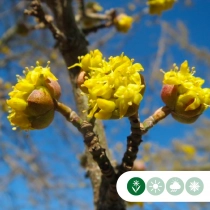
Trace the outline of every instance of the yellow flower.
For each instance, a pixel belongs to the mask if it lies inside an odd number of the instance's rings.
[[[39,62],[37,62],[37,66],[34,68],[33,66],[30,71],[27,67],[24,73],[26,78],[23,78],[17,75],[18,82],[13,88],[13,90],[9,93],[10,99],[6,101],[10,109],[8,118],[12,126],[16,126],[26,130],[33,129],[41,129],[46,127],[52,122],[54,115],[54,104],[53,99],[59,99],[61,90],[56,77],[52,74],[48,65],[45,67],[39,66]]]
[[[82,91],[88,95],[88,100],[89,110],[88,117],[91,118],[93,117],[101,119],[114,119],[121,118],[125,116],[130,116],[137,112],[140,103],[143,97],[143,92],[145,87],[144,83],[143,76],[139,74],[139,71],[143,71],[143,67],[138,63],[133,64],[134,60],[129,58],[122,53],[120,56],[110,57],[108,62],[102,58],[102,54],[99,50],[95,50],[84,56],[80,58],[79,62],[68,68],[72,68],[79,65],[82,69],[80,74],[78,77],[78,83]]]
[[[167,106],[172,110],[172,116],[177,120],[184,123],[193,123],[203,112],[203,111],[207,109],[210,104],[210,88],[202,88],[204,81],[203,79],[194,76],[195,68],[190,69],[186,60],[181,64],[180,69],[174,64],[173,68],[168,72],[164,74],[163,84],[164,84],[162,89],[161,94],[162,99]]]
[[[130,207],[137,205],[138,206],[141,208],[145,207],[144,206],[144,203],[142,202],[130,202],[126,201],[127,206]]]
[[[196,153],[196,150],[194,146],[188,144],[185,144],[181,145],[181,151],[187,155],[189,157],[194,157]]]
[[[175,0],[148,0],[147,4],[149,5],[149,12],[150,14],[154,14],[161,15],[161,14],[164,10],[168,10],[172,8],[174,3],[177,1]]]
[[[114,24],[116,28],[119,32],[127,33],[131,27],[133,22],[133,18],[132,17],[122,13],[123,14],[119,14],[114,20]]]
[[[86,56],[82,56],[78,58],[80,62],[81,63],[77,63],[70,67],[69,68],[69,69],[74,67],[77,66],[81,67],[82,70],[87,72],[91,70],[91,68],[100,67],[100,66],[102,62],[102,56],[103,56],[101,52],[98,50],[93,50],[95,51],[92,51],[88,54],[84,55]]]

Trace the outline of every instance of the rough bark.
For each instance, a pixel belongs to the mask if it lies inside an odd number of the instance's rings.
[[[76,23],[72,7],[72,0],[59,0],[61,1],[53,0],[44,0],[51,9],[54,15],[56,25],[61,32],[65,35],[65,41],[58,42],[60,51],[65,61],[67,67],[72,65],[78,62],[78,57],[87,53],[88,51],[87,47],[88,43],[86,40],[84,35],[78,27]],[[86,169],[87,167],[89,177],[91,181],[94,195],[94,199],[95,209],[100,210],[108,209],[106,204],[107,195],[108,187],[106,179],[102,176],[99,168],[97,164],[93,159],[87,148],[85,154],[87,158],[87,162]],[[70,78],[76,103],[80,117],[84,119],[87,117],[82,111],[87,109],[87,99],[80,94],[80,90],[76,83],[76,79],[79,72],[79,68],[75,68],[71,70],[70,69],[69,74]],[[101,147],[105,149],[107,154],[110,160],[106,139],[103,126],[101,121],[96,120],[94,126],[94,131],[98,136],[100,143]],[[125,209],[122,200],[118,198],[116,201],[116,209],[122,210]]]

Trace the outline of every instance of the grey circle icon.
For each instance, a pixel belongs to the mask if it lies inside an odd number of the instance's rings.
[[[183,181],[180,178],[176,177],[172,177],[174,178],[170,178],[167,182],[166,184],[166,188],[168,192],[168,193],[175,196],[180,194],[182,193],[184,189],[184,185]]]
[[[147,191],[152,195],[159,195],[163,192],[165,188],[165,184],[164,184],[163,180],[157,177],[154,177],[150,179],[147,183]]]
[[[196,177],[194,177],[190,178],[186,183],[185,186],[186,190],[190,195],[194,195],[194,196],[198,195],[202,192],[204,188],[204,184],[203,184],[202,180]]]

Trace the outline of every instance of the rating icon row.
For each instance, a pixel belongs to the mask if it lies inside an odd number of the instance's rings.
[[[154,177],[150,179],[149,179],[146,184],[141,178],[137,177],[133,177],[128,181],[127,185],[127,189],[129,193],[136,196],[141,194],[146,190],[152,195],[157,196],[163,193],[165,190],[170,194],[174,196],[180,195],[184,190],[185,189],[189,194],[194,196],[198,195],[203,191],[204,187],[204,185],[201,179],[197,177],[192,177],[187,180],[185,184],[184,183],[179,177],[173,177],[169,179],[166,183],[160,178],[158,177]]]

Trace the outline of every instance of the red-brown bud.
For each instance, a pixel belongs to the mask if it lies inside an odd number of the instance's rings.
[[[41,88],[41,86],[36,89],[32,91],[32,92],[27,99],[28,105],[25,112],[29,115],[28,120],[29,120],[31,124],[31,128],[36,129],[42,129],[48,126],[52,121],[54,117],[54,104],[53,99],[50,93],[46,88],[42,86]]]
[[[136,161],[135,159],[133,166],[132,171],[145,171],[146,169],[145,162],[143,160],[139,159],[137,159]]]
[[[164,103],[172,110],[176,109],[175,108],[175,106],[178,96],[178,89],[176,85],[171,85],[165,84],[167,85],[163,85],[161,92],[161,97]]]
[[[85,80],[86,72],[85,71],[81,71],[78,76],[77,81],[77,83],[79,87],[83,92],[88,94],[89,92],[88,93],[88,88],[84,86],[81,86],[84,84]]]
[[[44,81],[46,82],[46,86],[50,92],[51,96],[56,99],[58,100],[60,98],[61,94],[61,88],[58,82],[49,78],[48,78]]]
[[[43,87],[40,87],[36,89],[32,91],[32,92],[29,96],[27,100],[28,104],[27,108],[26,109],[27,112],[31,114],[30,115],[34,116],[38,116],[43,114],[47,112],[52,109],[54,109],[54,103],[52,98],[50,94],[47,89]]]

